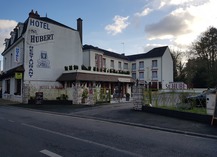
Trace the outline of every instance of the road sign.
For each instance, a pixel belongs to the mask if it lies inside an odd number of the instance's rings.
[[[211,125],[213,125],[215,119],[216,121],[217,119],[217,91],[216,94],[216,103],[214,109],[213,115],[212,118]]]

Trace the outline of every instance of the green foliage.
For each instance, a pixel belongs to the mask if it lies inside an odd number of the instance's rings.
[[[88,70],[88,67],[87,69],[85,65],[81,65],[81,69],[84,70]]]
[[[64,94],[61,94],[60,97],[56,97],[56,100],[68,100],[68,95]]]
[[[86,99],[88,96],[88,89],[86,87],[83,91],[82,96],[83,99]]]
[[[159,108],[167,109],[171,110],[178,111],[186,112],[199,114],[206,115],[207,113],[206,114],[206,110],[207,109],[203,108],[194,107],[190,109],[179,109],[173,106],[160,106]]]
[[[73,68],[71,64],[69,67],[69,70],[72,70]]]
[[[68,71],[68,66],[64,66],[65,71]]]
[[[128,93],[126,93],[126,97],[130,97],[130,94]]]
[[[217,33],[217,29],[213,27],[209,27],[205,32],[201,34],[197,41],[193,43],[191,48],[190,53],[193,54],[193,59],[188,60],[188,62],[186,65],[186,69],[187,77],[191,76],[191,78],[189,81],[196,85],[194,86],[197,87],[212,87],[216,86],[217,82]],[[191,64],[188,63],[191,62]]]
[[[78,65],[74,65],[74,70],[78,70]]]
[[[91,66],[88,66],[88,70],[91,71]]]

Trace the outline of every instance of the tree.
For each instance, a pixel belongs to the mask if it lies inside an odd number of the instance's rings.
[[[185,82],[185,78],[184,67],[184,63],[182,62],[182,58],[183,52],[179,51],[171,51],[171,53],[173,61],[173,65],[174,69],[173,67],[174,72],[173,70],[174,76],[174,81],[178,81]]]
[[[200,87],[203,88],[208,86],[207,81],[207,74],[208,76],[206,68],[204,65],[204,63],[207,61],[202,60],[204,59],[198,58],[194,58],[196,59],[189,59],[186,65],[185,70],[184,70],[186,74],[186,79],[187,77],[186,82],[188,84],[193,84],[195,88],[196,87]]]
[[[195,58],[198,58],[198,61],[204,61],[202,62],[202,66],[198,66],[196,70],[198,71],[196,72],[201,72],[201,69],[203,69],[203,71],[207,71],[205,73],[207,74],[206,77],[204,84],[207,84],[207,86],[212,87],[216,86],[217,84],[217,29],[213,27],[209,27],[205,32],[201,34],[197,41],[192,44],[192,47],[190,52],[194,55]],[[202,74],[202,73],[198,73],[197,76],[203,75]],[[196,64],[201,64],[201,63],[196,62],[198,63]]]

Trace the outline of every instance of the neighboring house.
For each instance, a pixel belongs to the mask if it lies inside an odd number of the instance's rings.
[[[155,48],[147,53],[127,56],[89,45],[82,46],[82,20],[77,18],[77,29],[73,29],[47,17],[42,17],[36,12],[31,11],[27,20],[23,23],[19,23],[11,33],[11,39],[5,39],[5,49],[2,53],[3,59],[3,72],[0,76],[2,83],[2,95],[3,99],[7,99],[24,103],[28,103],[30,99],[34,99],[38,92],[43,93],[43,99],[48,100],[54,100],[62,98],[72,100],[74,104],[78,104],[82,103],[93,104],[97,102],[109,101],[113,98],[122,98],[131,93],[131,89],[137,79],[139,84],[147,85],[147,87],[160,89],[165,88],[168,83],[173,81],[173,67],[172,58],[168,47],[163,47]]]
[[[128,58],[123,55],[101,49],[88,45],[83,45],[83,66],[79,67],[73,66],[70,71],[68,66],[67,69],[58,79],[58,81],[63,82],[67,84],[69,88],[73,87],[75,91],[79,91],[73,95],[72,100],[77,103],[82,102],[78,98],[79,93],[82,93],[82,89],[76,88],[78,86],[82,86],[83,88],[87,88],[92,91],[98,92],[100,96],[99,97],[104,97],[106,91],[108,91],[110,95],[114,98],[121,98],[126,97],[126,93],[131,93],[131,88],[134,83],[134,81],[131,76],[128,66],[129,63]],[[95,102],[96,101],[105,101],[101,98],[96,98]],[[86,100],[90,102],[88,103],[93,102],[93,100]],[[124,69],[124,65],[128,64]]]
[[[170,50],[169,50],[168,46],[163,46],[165,47],[158,47],[153,49],[146,53],[139,54],[127,56],[132,66],[132,76],[134,79],[138,79],[138,83],[146,85],[150,88],[161,89],[166,89],[170,82],[173,82],[173,61]]]
[[[130,73],[134,80],[138,79],[138,83],[143,85],[147,85],[150,88],[161,89],[165,89],[167,85],[171,82],[173,82],[173,62],[170,50],[169,50],[168,46],[160,47],[155,48],[146,53],[139,54],[126,56],[123,54],[119,54],[109,51],[96,47],[89,45],[84,45],[83,48],[83,62],[85,66],[97,67],[97,68],[101,69],[101,68],[121,70],[126,71],[130,71]]]

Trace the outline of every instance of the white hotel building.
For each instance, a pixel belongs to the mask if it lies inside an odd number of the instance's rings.
[[[77,29],[73,29],[47,17],[42,17],[36,12],[31,11],[26,21],[17,25],[11,33],[10,39],[5,39],[5,49],[2,53],[3,59],[3,71],[0,77],[2,81],[2,95],[3,99],[7,99],[24,103],[28,103],[30,99],[34,98],[37,92],[43,92],[43,100],[55,100],[62,95],[67,95],[68,100],[72,100],[76,104],[82,103],[83,89],[87,89],[89,96],[94,98],[89,99],[89,103],[97,103],[96,99],[100,96],[93,93],[109,91],[110,95],[114,95],[118,91],[120,97],[125,97],[126,93],[131,93],[131,88],[137,78],[140,84],[148,84],[153,87],[158,89],[165,88],[168,83],[173,81],[173,67],[172,58],[168,47],[163,47],[155,48],[147,53],[127,56],[98,48],[93,46],[87,45],[82,46],[82,21],[79,17],[77,21]]]

